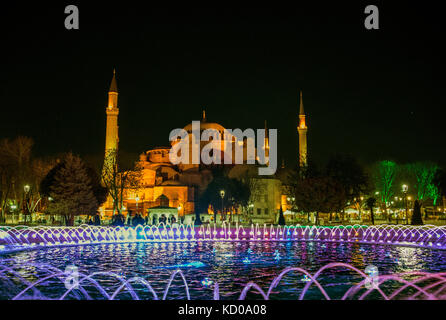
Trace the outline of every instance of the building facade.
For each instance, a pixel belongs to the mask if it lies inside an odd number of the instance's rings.
[[[198,164],[172,164],[169,157],[170,148],[177,142],[173,140],[170,147],[159,147],[145,151],[140,155],[137,165],[141,174],[140,186],[136,189],[125,189],[123,214],[139,214],[143,217],[147,217],[149,223],[157,223],[166,219],[170,221],[183,221],[187,216],[195,214],[199,195],[204,191],[213,178],[211,167],[202,163]],[[284,212],[292,207],[287,200],[283,201],[288,197],[284,194],[283,180],[280,174],[273,176],[258,176],[257,165],[235,164],[235,144],[243,145],[243,158],[245,164],[249,156],[247,149],[248,140],[238,141],[233,137],[225,137],[224,133],[225,129],[222,125],[207,121],[205,110],[200,123],[200,132],[209,129],[215,129],[221,137],[221,159],[224,159],[224,143],[232,143],[233,163],[229,164],[229,177],[243,179],[250,178],[251,197],[248,212],[243,215],[251,223],[276,223],[281,205]],[[104,166],[111,165],[107,161],[107,155],[114,150],[117,156],[119,138],[118,133],[118,94],[116,76],[114,71],[109,93],[108,104],[106,108],[107,121]],[[306,138],[307,130],[301,92],[298,134],[299,132],[299,160],[302,164],[306,164],[307,149]],[[113,214],[113,201],[110,199],[100,208],[103,219],[110,219]],[[264,153],[269,156],[269,137],[265,133]],[[192,136],[192,123],[183,128],[188,134]],[[204,213],[210,215],[210,219],[204,219],[205,221],[212,220],[212,212]],[[201,148],[209,142],[201,142]],[[241,207],[236,214],[240,214]],[[241,221],[240,217],[235,220]],[[265,132],[267,130],[265,121]]]

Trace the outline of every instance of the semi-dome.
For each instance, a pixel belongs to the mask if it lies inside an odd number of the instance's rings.
[[[142,155],[141,155],[140,159],[145,160],[156,163],[170,163],[169,156],[170,148],[166,147],[157,147],[157,148],[147,151]]]
[[[174,180],[168,180],[163,182],[159,185],[164,186],[179,186],[183,185],[178,181]]]

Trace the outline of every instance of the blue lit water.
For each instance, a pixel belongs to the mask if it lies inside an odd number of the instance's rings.
[[[177,269],[181,269],[186,277],[192,299],[213,299],[212,284],[218,281],[221,299],[237,299],[245,285],[250,281],[256,282],[266,293],[274,277],[287,267],[301,267],[313,274],[321,267],[332,262],[345,262],[363,270],[369,265],[376,265],[381,274],[397,273],[414,270],[434,272],[446,272],[446,251],[404,247],[342,243],[304,242],[213,242],[191,243],[135,243],[94,245],[52,248],[18,252],[0,256],[0,260],[14,258],[15,262],[7,262],[18,269],[25,262],[43,263],[63,269],[69,265],[76,265],[81,272],[90,273],[101,271],[110,271],[130,278],[136,276],[146,279],[161,298],[170,276]],[[319,279],[332,298],[339,298],[353,284],[358,282],[362,279],[346,269],[326,270]],[[273,292],[272,299],[296,299],[306,282],[304,275],[291,273],[284,277],[280,284]],[[168,295],[168,299],[186,299],[184,283],[177,277],[174,281]],[[17,288],[11,288],[11,283],[6,283],[0,279],[0,298],[8,300]],[[39,271],[34,268],[24,267],[20,274],[33,282],[40,276]],[[61,294],[65,289],[52,280],[44,284],[49,287],[47,296],[57,293]],[[144,287],[135,286],[135,289],[142,298],[152,298]],[[118,284],[113,280],[105,277],[100,284],[115,288]],[[322,296],[315,287],[308,294],[307,298],[320,299]],[[253,290],[248,295],[248,299],[257,299],[261,296]],[[118,298],[123,299],[131,298],[123,292]]]

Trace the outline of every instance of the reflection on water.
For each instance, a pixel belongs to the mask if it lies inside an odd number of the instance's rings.
[[[51,248],[44,250],[27,251],[1,256],[2,259],[15,258],[20,275],[33,282],[38,276],[36,268],[28,267],[19,268],[22,262],[44,263],[62,269],[69,265],[76,265],[82,273],[91,273],[101,271],[109,271],[129,278],[137,276],[148,280],[156,292],[161,293],[165,290],[170,275],[179,267],[184,273],[193,299],[212,299],[212,287],[210,283],[219,283],[221,299],[237,299],[245,283],[253,281],[266,291],[274,277],[287,267],[301,267],[313,274],[323,266],[332,262],[345,262],[363,270],[370,264],[378,267],[380,274],[390,274],[416,270],[432,272],[446,272],[446,251],[415,248],[343,243],[301,242],[186,242],[182,243],[133,243]],[[331,291],[331,295],[341,295],[353,284],[358,283],[362,278],[345,269],[325,271],[319,280],[324,287]],[[274,290],[272,298],[289,299],[296,299],[300,291],[307,281],[303,275],[292,272],[285,276],[279,286]],[[173,285],[168,297],[180,299],[185,298],[184,284],[179,278],[174,280]],[[0,281],[0,297],[6,297],[7,286]],[[310,296],[315,299],[322,298],[315,288]],[[253,289],[247,298],[260,298]],[[117,285],[111,280],[104,279],[104,283],[112,286]]]

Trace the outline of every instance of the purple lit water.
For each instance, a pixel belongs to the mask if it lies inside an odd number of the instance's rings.
[[[46,264],[64,270],[67,265],[76,265],[80,272],[91,274],[95,272],[104,271],[123,275],[128,279],[136,276],[146,279],[161,297],[174,270],[180,269],[184,273],[189,289],[191,299],[213,299],[213,288],[209,281],[219,283],[220,299],[238,299],[243,288],[248,282],[253,281],[266,291],[275,277],[287,267],[301,267],[313,274],[322,267],[332,262],[344,262],[364,271],[368,265],[375,265],[381,274],[391,274],[409,271],[446,272],[446,251],[423,248],[345,243],[321,242],[186,242],[182,243],[123,243],[50,248],[24,251],[0,255],[0,259],[5,265],[12,266],[27,280],[34,281],[42,276],[40,270],[27,265],[27,263]],[[344,268],[325,270],[318,280],[333,299],[340,298],[350,287],[364,279],[357,274]],[[292,272],[287,274],[273,292],[270,299],[297,299],[306,282],[302,274]],[[66,290],[61,282],[51,278],[41,288],[47,298],[58,297]],[[167,297],[169,299],[186,299],[186,293],[184,284],[180,277],[175,277]],[[25,287],[16,288],[0,279],[0,299],[9,299]],[[108,277],[96,277],[103,287],[117,288],[119,283]],[[309,299],[321,299],[323,294],[313,285],[304,298]],[[134,288],[141,299],[152,298],[146,287],[135,285]],[[261,296],[252,289],[246,298],[260,300]],[[117,299],[131,299],[130,295],[124,291],[118,295]],[[96,289],[90,286],[91,297],[101,298]],[[77,299],[76,293],[72,293],[68,298]]]

